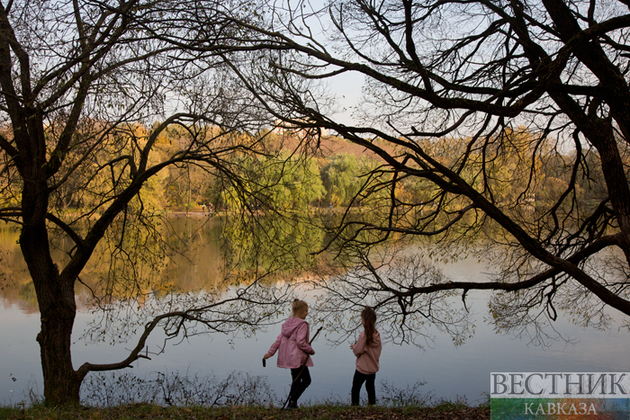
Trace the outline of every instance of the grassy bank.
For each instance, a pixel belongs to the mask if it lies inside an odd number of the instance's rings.
[[[458,420],[467,420],[490,419],[490,411],[488,407],[470,407],[458,404],[445,403],[430,407],[403,407],[399,408],[377,407],[355,407],[328,405],[307,406],[296,410],[282,410],[275,408],[249,407],[220,407],[216,408],[172,407],[162,407],[146,404],[139,404],[102,409],[98,408],[51,409],[43,407],[21,408],[0,408],[0,419],[17,420],[121,420],[141,419],[168,420],[272,420],[307,419],[318,420],[395,420],[410,419],[443,420],[449,419]]]

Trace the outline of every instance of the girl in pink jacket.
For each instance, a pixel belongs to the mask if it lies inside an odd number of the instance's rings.
[[[299,398],[305,390],[311,383],[311,379],[308,367],[313,366],[313,362],[309,356],[316,354],[309,343],[309,325],[305,320],[308,313],[308,304],[304,301],[295,298],[292,307],[293,316],[286,321],[282,326],[280,334],[270,348],[268,352],[264,355],[264,359],[270,358],[278,351],[277,367],[291,369],[292,383],[289,395],[289,400],[288,409],[297,408],[297,402]]]
[[[367,307],[361,312],[361,319],[364,330],[360,334],[356,343],[350,346],[356,357],[356,367],[351,392],[351,402],[353,406],[359,406],[360,389],[365,381],[369,405],[374,405],[376,401],[375,388],[375,381],[376,373],[379,369],[379,360],[382,348],[379,332],[375,329],[376,315],[374,309]]]

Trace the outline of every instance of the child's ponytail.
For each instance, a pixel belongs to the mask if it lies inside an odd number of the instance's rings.
[[[369,347],[373,342],[374,338],[373,337],[375,333],[376,314],[374,310],[370,307],[365,307],[362,312],[361,315],[364,325],[366,339],[366,343]]]

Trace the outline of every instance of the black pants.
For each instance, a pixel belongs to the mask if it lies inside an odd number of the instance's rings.
[[[307,366],[303,366],[303,367],[291,369],[292,383],[290,391],[289,402],[289,407],[297,405],[297,401],[302,394],[311,383],[311,378],[309,370]]]
[[[368,404],[373,405],[376,403],[375,385],[375,381],[376,373],[367,375],[355,370],[351,392],[351,401],[353,406],[358,406],[360,399],[360,391],[363,384],[365,382],[367,394],[368,394]]]

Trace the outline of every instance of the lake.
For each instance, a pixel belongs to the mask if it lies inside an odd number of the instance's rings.
[[[473,312],[476,326],[474,336],[460,346],[454,346],[448,336],[438,335],[435,341],[423,349],[410,345],[384,344],[381,360],[381,369],[377,375],[377,398],[389,395],[382,385],[401,393],[421,382],[420,393],[432,396],[433,400],[464,398],[470,403],[484,402],[489,391],[490,373],[496,371],[542,371],[547,372],[630,371],[630,359],[627,355],[630,335],[615,324],[607,331],[579,328],[561,317],[553,324],[556,330],[573,342],[558,341],[547,347],[534,346],[527,339],[498,334],[483,319],[488,316],[487,303],[483,293],[470,293],[469,306]],[[276,357],[269,360],[265,368],[260,361],[279,332],[280,324],[248,338],[238,336],[233,338],[218,334],[192,337],[177,344],[171,342],[162,354],[134,363],[134,367],[124,371],[146,379],[154,378],[157,372],[191,377],[212,375],[220,381],[234,371],[265,378],[278,400],[283,400],[291,384],[288,370],[275,368]],[[39,315],[28,301],[29,293],[0,297],[0,359],[0,404],[9,405],[32,401],[28,394],[41,395],[43,391],[38,345],[35,340],[39,327]],[[350,342],[333,347],[322,334],[313,344],[316,354],[313,358],[315,366],[310,370],[313,382],[301,399],[300,403],[330,401],[349,403],[351,382],[354,371],[354,356],[349,348]],[[78,312],[73,349],[75,368],[85,361],[104,363],[122,360],[131,344],[108,345],[103,343],[86,345],[79,337],[94,315],[84,309]],[[484,278],[487,268],[478,262],[468,260],[444,266],[444,271],[454,280],[464,279],[471,280]],[[196,260],[191,265],[203,278],[203,265],[208,261]],[[158,335],[152,339],[150,346],[158,346],[162,338]],[[312,333],[319,327],[312,324]],[[309,296],[299,296],[308,301]]]

